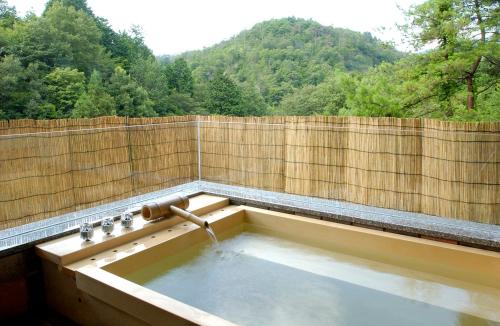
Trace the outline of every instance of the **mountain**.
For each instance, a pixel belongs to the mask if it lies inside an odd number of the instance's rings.
[[[277,105],[285,95],[292,93],[296,90],[308,85],[319,85],[335,70],[354,71],[364,71],[383,62],[395,62],[404,55],[397,50],[375,38],[369,33],[360,33],[346,29],[323,26],[316,21],[293,18],[276,19],[259,23],[249,30],[244,31],[228,40],[203,50],[188,52],[182,55],[192,67],[195,80],[202,85],[211,79],[217,71],[223,71],[239,84],[255,88],[269,105]]]

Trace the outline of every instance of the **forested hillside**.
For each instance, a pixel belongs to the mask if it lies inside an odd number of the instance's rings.
[[[475,121],[479,120],[500,121],[500,46],[499,42],[500,6],[497,0],[429,0],[422,4],[411,7],[406,13],[407,24],[400,26],[405,35],[404,42],[411,43],[418,52],[403,55],[372,37],[368,32],[363,34],[341,29],[322,26],[312,21],[292,18],[264,22],[214,47],[182,55],[192,67],[194,78],[200,89],[209,88],[218,72],[223,71],[247,94],[252,94],[260,105],[246,106],[246,110],[238,113],[243,115],[259,113],[289,115],[310,115],[314,114],[410,117],[426,117],[453,120]]]
[[[22,18],[4,0],[0,0],[0,119],[28,118],[43,119],[78,117],[90,117],[106,115],[135,116],[151,116],[188,113],[197,106],[192,103],[193,83],[190,70],[184,60],[180,59],[168,64],[161,64],[144,43],[140,30],[135,26],[130,33],[113,31],[105,19],[96,17],[88,7],[85,0],[49,0],[43,14],[39,17],[32,15]]]
[[[313,21],[294,18],[277,19],[260,23],[228,40],[209,48],[172,57],[168,56],[155,57],[145,44],[139,27],[132,27],[130,32],[114,31],[106,20],[94,15],[84,0],[49,0],[42,15],[21,17],[4,0],[0,0],[0,119],[34,118],[39,119],[90,117],[105,115],[136,116],[159,116],[177,114],[264,115],[268,114],[301,115],[323,114],[410,117],[426,117],[455,120],[500,120],[500,50],[498,41],[499,3],[492,0],[431,0],[407,10],[407,24],[401,27],[405,34],[405,40],[412,43],[419,52],[403,54],[366,33],[359,33],[344,29],[323,26]]]
[[[393,64],[383,64],[371,69],[366,73],[338,77],[331,82],[335,85],[339,85],[345,95],[345,103],[338,113],[349,115],[412,117],[425,117],[455,120],[483,120],[496,121],[500,120],[500,52],[499,36],[500,16],[500,2],[493,0],[429,0],[424,3],[410,8],[406,13],[407,23],[401,27],[406,36],[406,40],[412,43],[421,53],[409,55]],[[430,50],[422,51],[430,46]]]
[[[359,33],[344,29],[323,26],[313,21],[294,18],[286,18],[268,21],[258,24],[248,31],[244,31],[229,40],[204,50],[187,53],[182,56],[191,64],[196,81],[203,83],[209,82],[217,71],[223,71],[245,88],[254,88],[270,106],[278,105],[283,97],[307,85],[319,85],[336,69],[346,71],[365,71],[383,62],[393,62],[403,56],[393,48],[372,37],[370,33]]]

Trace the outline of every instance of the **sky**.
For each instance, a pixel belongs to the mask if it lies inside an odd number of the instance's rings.
[[[404,21],[404,16],[400,8],[408,9],[410,5],[422,3],[423,0],[267,0],[189,0],[171,1],[149,0],[87,0],[88,4],[96,15],[107,19],[115,30],[129,30],[132,25],[141,25],[146,45],[152,49],[155,55],[168,54],[172,55],[192,50],[202,49],[223,41],[260,22],[274,18],[295,17],[315,20],[323,25],[346,28],[361,32],[368,32],[385,41],[393,41],[400,50],[407,50],[395,25]],[[32,11],[39,16],[43,10],[46,0],[7,0],[10,6],[15,6],[19,14],[23,15],[28,11]]]

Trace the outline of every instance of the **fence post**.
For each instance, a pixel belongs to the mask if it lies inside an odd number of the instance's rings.
[[[197,120],[197,145],[198,163],[198,180],[201,181],[201,143],[200,134],[201,136],[200,129],[200,120]]]

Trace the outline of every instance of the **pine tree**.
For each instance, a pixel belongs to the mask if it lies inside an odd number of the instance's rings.
[[[209,82],[207,94],[207,99],[205,104],[208,111],[212,114],[243,116],[244,114],[240,105],[242,101],[242,97],[240,88],[227,76],[223,72],[219,71],[215,75],[213,79]]]

